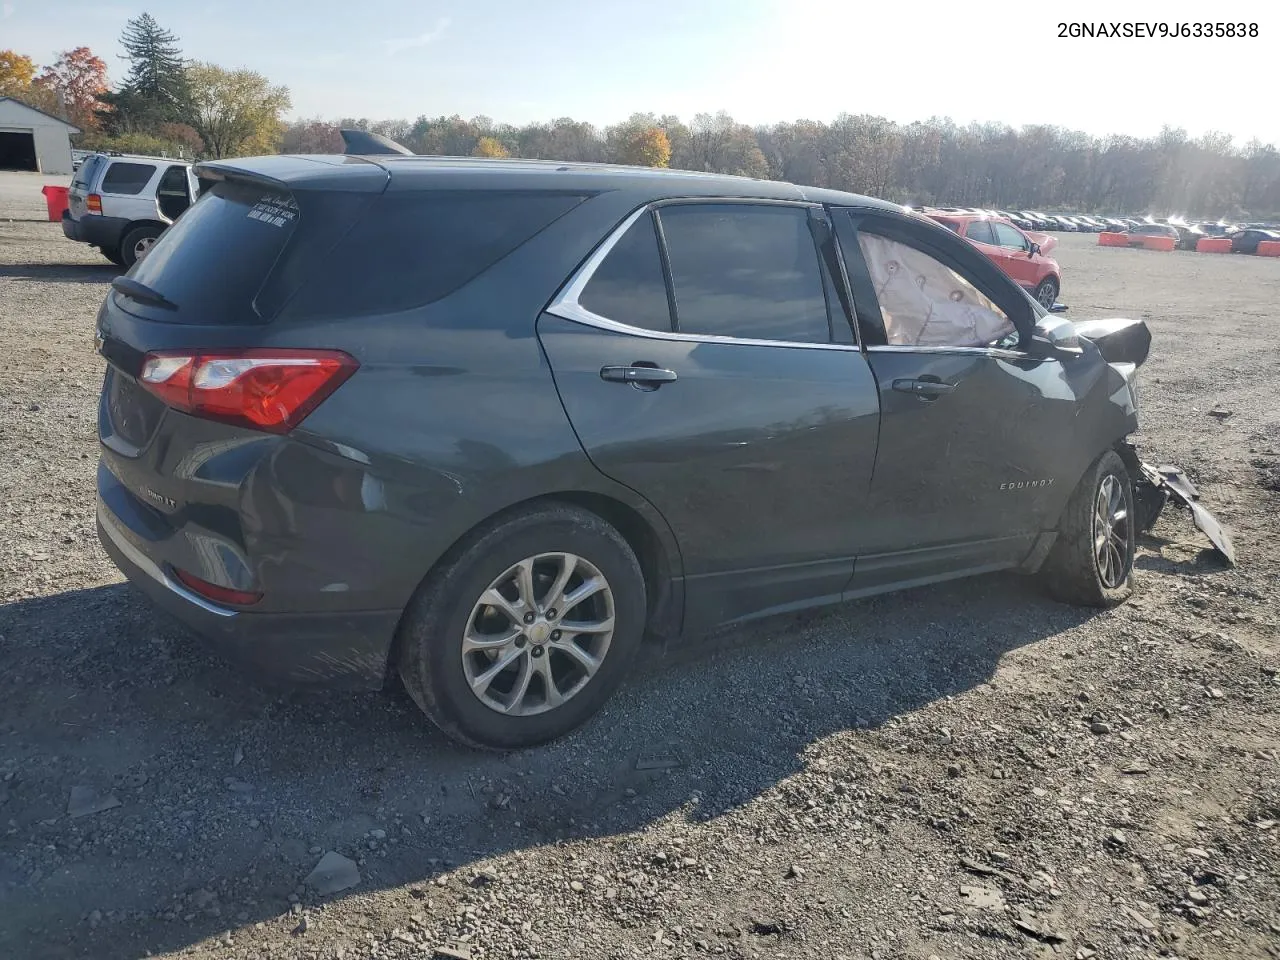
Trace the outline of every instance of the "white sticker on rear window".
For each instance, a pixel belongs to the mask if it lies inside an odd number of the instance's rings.
[[[293,222],[297,216],[297,209],[296,204],[292,198],[263,198],[254,205],[247,215],[249,219],[252,219],[278,227],[283,227]]]

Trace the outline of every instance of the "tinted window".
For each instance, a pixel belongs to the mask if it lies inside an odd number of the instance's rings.
[[[621,323],[652,330],[671,331],[671,321],[666,287],[656,235],[651,215],[646,214],[636,221],[619,240],[595,271],[579,299],[581,305],[596,314]]]
[[[386,193],[376,199],[330,255],[317,262],[312,273],[285,310],[293,316],[360,315],[403,310],[435,301],[459,289],[586,198],[549,192],[517,193],[494,191],[443,191],[415,193]]]
[[[181,166],[171,166],[163,174],[157,188],[157,194],[188,196],[189,190],[186,169]]]
[[[955,232],[959,233],[960,229],[960,224],[955,220],[943,218],[934,218],[939,224]]]
[[[978,242],[988,244],[994,244],[994,238],[992,234],[991,226],[988,221],[973,221],[968,224],[965,231],[966,238]]]
[[[1014,228],[1006,224],[993,222],[992,227],[995,232],[997,245],[1007,248],[1019,250],[1028,249],[1028,243],[1022,234]]]
[[[299,212],[292,197],[242,185],[221,182],[164,232],[146,258],[135,267],[134,277],[176,303],[180,310],[156,315],[169,322],[227,324],[256,322],[259,318],[252,308],[253,300],[297,227]],[[124,308],[134,312],[150,312],[132,301],[121,301]]]
[[[862,229],[857,236],[879,304],[888,344],[902,346],[939,346],[980,347],[992,345],[1015,332],[1015,327],[1006,314],[965,277],[934,257],[912,246]]]
[[[92,181],[93,175],[102,161],[98,155],[92,155],[87,158],[84,161],[73,175],[72,182],[72,186],[86,188]]]
[[[110,164],[103,178],[100,190],[104,193],[127,195],[136,195],[142,191],[155,173],[156,168],[150,165],[117,161]]]
[[[805,208],[738,204],[670,205],[659,212],[670,259],[679,331],[741,338],[807,342],[829,342],[830,336],[821,272]]]

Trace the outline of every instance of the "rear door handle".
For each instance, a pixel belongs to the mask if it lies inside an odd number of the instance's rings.
[[[601,367],[600,378],[608,382],[630,383],[655,387],[678,379],[675,371],[643,363],[637,363],[630,365],[614,365]]]
[[[956,385],[933,379],[919,378],[917,379],[897,379],[893,381],[892,388],[896,391],[914,394],[923,398],[931,398],[952,393]]]

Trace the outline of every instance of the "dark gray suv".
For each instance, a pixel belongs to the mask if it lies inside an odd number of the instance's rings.
[[[374,689],[397,671],[415,700],[449,734],[470,743],[508,749],[556,737],[585,721],[620,682],[644,637],[670,638],[733,622],[986,571],[1041,569],[1057,597],[1094,606],[1121,602],[1129,593],[1135,537],[1132,375],[1141,356],[1115,355],[1044,310],[974,248],[942,227],[887,203],[838,192],[721,176],[559,163],[351,156],[261,158],[201,164],[204,195],[114,287],[98,316],[99,348],[108,361],[100,408],[99,527],[103,546],[132,581],[193,628],[262,669],[289,679]]]

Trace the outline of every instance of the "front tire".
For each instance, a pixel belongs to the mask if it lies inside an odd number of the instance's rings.
[[[645,625],[647,602],[645,579],[634,553],[621,534],[597,515],[569,505],[555,504],[501,517],[472,533],[429,575],[412,602],[401,627],[399,671],[410,696],[445,734],[467,745],[502,750],[523,748],[558,738],[586,722],[615,691],[637,654]]]
[[[1059,601],[1085,606],[1113,608],[1132,594],[1133,562],[1136,544],[1136,516],[1132,478],[1119,455],[1109,449],[1090,466],[1066,505],[1059,528],[1058,538],[1042,573],[1049,592]]]
[[[1057,281],[1052,277],[1046,277],[1037,287],[1034,294],[1035,299],[1043,306],[1047,309],[1051,308],[1056,301],[1059,291],[1059,287]]]

